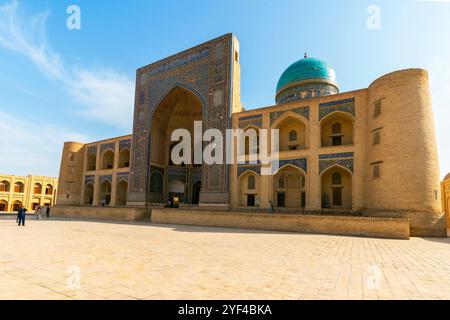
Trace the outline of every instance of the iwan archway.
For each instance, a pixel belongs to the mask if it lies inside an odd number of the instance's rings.
[[[227,129],[231,127],[231,114],[236,110],[241,110],[240,104],[233,104],[238,91],[233,91],[234,86],[239,83],[239,73],[233,73],[238,67],[239,48],[237,42],[230,33],[190,49],[143,67],[137,70],[132,146],[127,204],[134,206],[152,205],[154,203],[167,203],[170,197],[168,187],[171,180],[185,181],[183,193],[179,184],[174,193],[179,200],[185,203],[197,203],[203,206],[229,206],[229,167],[224,163],[206,164],[200,167],[185,165],[171,166],[168,155],[171,145],[168,140],[168,133],[173,126],[191,128],[194,119],[202,119],[204,133],[207,129],[217,129],[224,137]]]
[[[150,201],[154,203],[185,204],[197,204],[200,190],[198,181],[201,181],[202,164],[194,164],[194,122],[202,122],[202,103],[198,96],[188,89],[177,85],[161,102],[156,109],[152,116],[151,123],[150,161],[151,171],[162,175],[162,183],[162,187],[159,185],[161,182],[154,179],[149,179]],[[171,134],[178,129],[183,129],[189,131],[191,139],[187,142],[190,146],[191,155],[186,162],[178,163],[171,157],[173,149],[180,143],[171,141]],[[173,151],[181,157],[185,156],[183,152],[179,152]]]
[[[352,172],[345,168],[338,165],[334,165],[321,174],[321,193],[322,209],[340,209],[351,210],[352,208],[353,187],[352,178]]]

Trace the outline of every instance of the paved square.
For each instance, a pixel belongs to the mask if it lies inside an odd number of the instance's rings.
[[[11,220],[2,219],[0,223],[0,299],[7,299],[450,299],[450,239],[433,239],[413,238],[409,241],[299,234],[182,226],[161,226],[146,224],[128,224],[76,221],[42,221],[28,220],[25,228],[19,227]],[[80,288],[76,290],[78,269],[80,273]]]

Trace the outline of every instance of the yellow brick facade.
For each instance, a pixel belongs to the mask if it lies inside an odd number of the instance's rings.
[[[29,211],[34,211],[36,207],[48,205],[52,207],[55,203],[58,186],[58,178],[39,176],[28,175],[23,177],[19,176],[4,174],[0,174],[0,213],[15,213],[21,204],[23,206]]]
[[[138,70],[134,128],[134,134],[87,144],[71,142],[65,144],[61,164],[58,204],[68,206],[100,205],[146,207],[162,206],[177,196],[185,206],[241,210],[274,210],[298,213],[338,213],[372,216],[410,218],[411,235],[443,235],[446,231],[441,201],[437,149],[427,71],[420,69],[406,69],[387,74],[375,80],[368,88],[341,93],[302,92],[300,99],[245,111],[240,101],[239,45],[236,39],[225,36]],[[225,167],[174,166],[169,159],[171,145],[168,141],[172,129],[181,128],[193,132],[193,124],[197,120],[234,129],[250,130],[279,129],[279,170],[270,175],[260,174],[268,165],[255,163],[237,164],[237,160]],[[204,62],[205,67],[216,68],[217,61],[202,60],[216,44],[224,39],[230,42],[228,78],[231,87],[210,88],[207,102],[198,91],[190,88],[204,79],[209,79],[200,68],[197,74],[187,75]],[[177,85],[167,85],[167,91],[156,91],[158,98],[144,95],[148,89],[146,81],[155,74],[154,87],[172,82]],[[224,54],[224,41],[215,49],[213,57]],[[289,98],[290,87],[279,94],[280,99]],[[149,101],[154,104],[151,115],[146,113]],[[228,103],[228,115],[223,115],[223,103]],[[217,70],[214,79],[222,80],[218,72],[223,72],[224,68]],[[228,90],[228,101],[224,99],[224,89]],[[215,85],[223,86],[223,80]]]

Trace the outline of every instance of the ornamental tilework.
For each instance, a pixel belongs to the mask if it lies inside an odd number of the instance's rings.
[[[238,167],[238,177],[239,177],[243,174],[248,171],[251,171],[259,175],[261,175],[261,166],[259,165],[242,165]]]
[[[95,157],[97,153],[97,146],[90,146],[92,147],[88,147],[88,154],[93,154]]]
[[[118,173],[117,176],[117,183],[119,183],[123,181],[128,182],[129,174],[130,173],[126,172],[124,173]]]
[[[328,103],[323,103],[319,105],[319,120],[321,120],[328,115],[336,111],[339,111],[351,114],[354,118],[355,114],[355,109],[354,98],[348,98],[350,99],[345,99],[336,101],[326,102]]]
[[[93,175],[88,175],[90,176],[85,176],[85,185],[91,183],[93,186],[95,182],[95,176]]]
[[[262,115],[260,114],[256,115],[255,115],[243,117],[239,118],[239,128],[242,129],[243,129],[249,126],[254,126],[258,128],[261,128],[262,126]]]
[[[307,159],[305,158],[300,158],[298,159],[294,159],[280,160],[279,163],[278,168],[282,168],[284,166],[289,164],[293,166],[297,167],[305,171],[306,174],[307,172]],[[272,172],[273,174],[276,170],[276,168],[273,162],[272,167]]]
[[[130,150],[131,146],[131,139],[126,139],[128,140],[123,140],[119,141],[119,150],[121,151],[125,149],[126,149]]]
[[[137,76],[137,87],[147,93],[145,105],[135,104],[135,114],[133,130],[133,146],[132,165],[130,178],[131,190],[129,196],[129,201],[144,201],[146,189],[145,185],[149,178],[149,162],[151,150],[150,143],[151,122],[153,113],[162,101],[174,88],[179,87],[186,89],[196,95],[202,104],[203,124],[203,129],[215,128],[220,130],[224,134],[229,125],[231,81],[231,46],[232,38],[229,34],[139,69]],[[223,165],[202,166],[202,183],[201,202],[214,202],[219,198],[218,193],[222,193],[222,199],[227,199],[228,187],[227,180],[228,168],[224,163]],[[136,101],[140,101],[138,95]]]
[[[114,152],[115,150],[115,143],[109,143],[107,144],[103,144],[100,146],[100,150],[102,154],[105,150],[109,149]]]
[[[100,176],[99,183],[101,184],[105,181],[107,181],[112,184],[112,175],[106,175],[104,176]]]
[[[320,154],[319,159],[328,159],[345,158],[352,158],[354,157],[354,153],[352,152],[348,152],[350,153],[345,153],[331,154],[327,154],[321,155]]]
[[[270,118],[271,125],[279,118],[285,113],[289,111],[296,113],[302,116],[307,120],[309,121],[309,118],[310,110],[309,106],[305,106],[307,107],[293,108],[295,109],[286,110],[271,112],[270,117]]]
[[[323,160],[319,161],[319,172],[321,173],[325,171],[327,169],[335,165],[338,165],[343,167],[346,168],[352,172],[354,172],[354,159],[335,159],[331,160]]]

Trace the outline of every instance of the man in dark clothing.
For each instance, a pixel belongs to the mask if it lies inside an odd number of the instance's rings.
[[[46,217],[49,218],[50,216],[50,206],[48,205],[46,205]]]
[[[21,207],[20,209],[19,207],[18,214],[18,226],[25,226],[25,222],[26,214],[27,210],[23,207]]]

